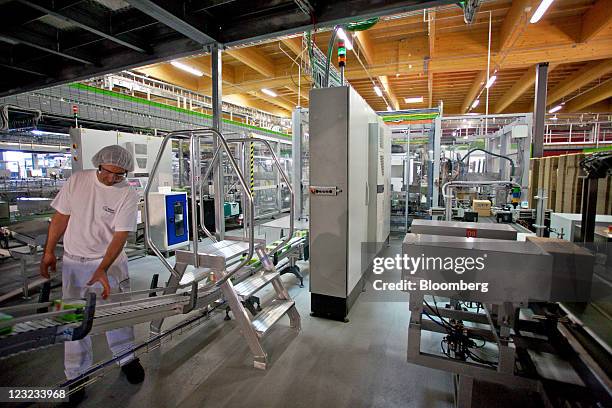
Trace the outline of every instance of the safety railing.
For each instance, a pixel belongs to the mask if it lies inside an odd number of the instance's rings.
[[[237,176],[247,201],[247,216],[249,227],[247,256],[230,270],[217,284],[221,284],[249,262],[253,258],[254,248],[253,198],[243,175],[230,150],[227,142],[221,133],[211,128],[206,128],[190,131],[178,131],[169,133],[164,137],[150,174],[150,180],[155,178],[166,147],[171,139],[189,139],[191,154],[191,207],[192,248],[194,259],[193,266],[199,267],[198,249],[199,245],[198,235],[200,227],[208,237],[215,241],[215,236],[204,226],[203,205],[200,206],[201,225],[198,224],[198,209],[197,196],[203,197],[203,183],[207,180],[220,158],[222,149],[226,154],[229,162]],[[150,235],[150,211],[148,199],[152,183],[149,182],[144,190],[145,236],[147,244],[170,273],[180,279],[179,275],[168,262]],[[219,143],[204,176],[201,178],[200,161],[200,137],[211,137]]]

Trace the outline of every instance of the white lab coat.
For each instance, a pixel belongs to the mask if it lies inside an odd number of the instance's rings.
[[[77,260],[64,256],[62,267],[62,299],[72,299],[85,298],[90,291],[96,292],[96,304],[106,303],[101,297],[102,285],[97,282],[91,286],[86,285],[103,259],[91,260]],[[93,363],[93,357],[91,336],[87,336],[83,340],[65,342],[65,373],[68,379],[74,378],[90,368]],[[130,283],[128,274],[127,257],[125,253],[121,253],[107,272],[111,293],[130,292]],[[108,344],[113,354],[116,355],[132,347],[134,342],[134,334],[133,327],[125,327],[106,332],[106,336]],[[119,362],[122,366],[134,358],[132,353]]]

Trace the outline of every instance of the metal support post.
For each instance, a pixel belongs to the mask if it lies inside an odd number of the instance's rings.
[[[222,59],[221,50],[218,43],[211,46],[211,57],[212,105],[212,127],[222,133]],[[223,155],[221,155],[214,170],[213,183],[215,196],[214,200],[215,214],[215,222],[216,236],[218,240],[223,240],[225,236],[224,199],[224,179],[222,162]],[[217,149],[219,142],[216,137],[213,140],[213,152]]]
[[[434,121],[434,128],[433,151],[433,174],[430,176],[433,180],[432,207],[437,207],[439,204],[440,164],[441,146],[441,118],[439,115]]]
[[[543,157],[544,131],[545,129],[546,100],[547,90],[548,63],[540,63],[536,65],[535,101],[534,110],[534,123],[533,146],[533,157],[538,158]]]
[[[597,209],[597,204],[598,178],[586,177],[583,184],[582,205],[581,232],[581,242],[594,242],[594,237]]]
[[[301,118],[302,112],[301,108],[296,107],[292,114],[292,133],[293,137],[292,150],[293,173],[292,177],[293,189],[296,195],[295,220],[301,220],[303,213],[303,206],[302,171],[302,164],[301,160],[302,156],[302,122]]]

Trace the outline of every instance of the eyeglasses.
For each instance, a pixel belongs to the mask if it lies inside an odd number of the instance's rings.
[[[113,179],[118,182],[124,180],[127,174],[127,172],[121,172],[119,173],[111,171],[99,165],[98,172],[105,176],[108,176],[112,175]]]

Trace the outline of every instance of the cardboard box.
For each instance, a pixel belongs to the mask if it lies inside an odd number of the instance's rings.
[[[477,212],[480,218],[481,217],[486,217],[491,216],[491,202],[488,200],[473,200],[472,204],[473,210]]]

